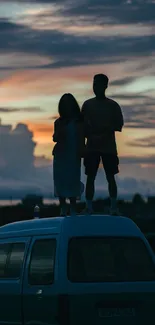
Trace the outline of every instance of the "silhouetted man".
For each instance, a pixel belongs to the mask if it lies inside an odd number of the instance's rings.
[[[88,214],[92,214],[92,202],[94,195],[94,184],[101,159],[102,160],[108,184],[108,186],[111,203],[110,213],[115,215],[117,212],[117,187],[115,179],[115,174],[120,173],[118,168],[119,162],[115,138],[115,131],[121,132],[123,125],[123,117],[120,106],[119,107],[118,103],[110,99],[105,96],[105,91],[108,86],[108,77],[103,74],[98,74],[94,76],[93,89],[95,97],[88,100],[84,102],[82,109],[82,113],[84,117],[86,138],[87,138],[86,154],[84,159],[85,173],[87,175],[86,192],[86,210]]]

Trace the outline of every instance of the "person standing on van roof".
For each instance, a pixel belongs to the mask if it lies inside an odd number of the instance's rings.
[[[57,143],[54,147],[53,152],[54,157],[53,164],[53,170],[54,184],[55,196],[60,198],[59,199],[61,210],[61,215],[64,216],[67,214],[66,198],[70,199],[70,211],[71,215],[76,215],[76,199],[80,197],[81,195],[82,184],[80,180],[81,174],[81,157],[83,156],[85,139],[84,134],[84,125],[83,120],[78,103],[72,94],[64,94],[61,98],[58,107],[59,117],[54,124],[54,128],[53,141]]]
[[[106,97],[105,92],[108,86],[108,77],[103,74],[98,74],[94,76],[93,89],[95,97],[88,100],[84,102],[82,109],[82,114],[84,118],[85,126],[85,135],[87,139],[86,153],[84,158],[85,174],[87,175],[86,192],[86,212],[91,215],[92,211],[92,202],[94,194],[94,184],[101,158],[103,164],[108,184],[108,186],[111,203],[110,213],[115,215],[117,212],[117,187],[115,179],[115,174],[119,173],[118,164],[119,166],[119,159],[117,153],[117,149],[115,137],[115,131],[121,132],[124,123],[121,109],[118,103]]]

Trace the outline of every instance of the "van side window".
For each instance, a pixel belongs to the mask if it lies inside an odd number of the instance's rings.
[[[75,237],[70,240],[68,252],[68,279],[72,282],[119,282],[126,281],[124,282],[141,281],[155,281],[155,267],[151,256],[144,243],[140,238],[120,237],[83,237]]]
[[[10,245],[8,244],[0,244],[0,278],[6,277],[5,276],[6,266],[7,258],[9,253],[9,249]]]
[[[9,260],[7,265],[6,276],[8,278],[19,278],[20,276],[22,266],[24,257],[25,245],[24,243],[14,243],[13,245],[12,243],[11,252],[9,258]]]
[[[44,240],[36,240],[33,246],[30,263],[29,268],[29,283],[32,285],[45,285],[52,284],[54,280],[54,269],[55,261],[56,243],[56,239],[48,239]]]

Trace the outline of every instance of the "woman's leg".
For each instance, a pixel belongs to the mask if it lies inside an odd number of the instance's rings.
[[[70,215],[72,216],[76,216],[76,198],[72,197],[74,198],[70,198]]]
[[[61,207],[60,215],[62,216],[66,216],[67,212],[66,199],[67,198],[59,197],[60,209]]]

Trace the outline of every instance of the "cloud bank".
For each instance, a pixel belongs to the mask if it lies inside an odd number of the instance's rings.
[[[33,139],[33,133],[28,129],[27,125],[22,124],[18,124],[14,130],[10,125],[6,126],[2,125],[0,127],[0,150],[0,198],[7,198],[11,196],[14,198],[20,198],[29,193],[34,194],[41,194],[45,196],[53,196],[53,174],[52,161],[48,160],[44,157],[35,157],[34,152],[36,144]],[[122,177],[117,177],[117,183],[118,181],[120,195],[132,195],[136,191],[146,195],[148,190],[148,189],[155,193],[155,182],[140,179],[138,181],[132,177]],[[102,169],[100,169],[96,181],[96,196],[101,197],[107,193],[107,184]],[[147,159],[131,157],[129,158],[121,157],[121,165],[135,165],[140,163],[155,164],[155,155]],[[82,179],[85,184],[84,169],[82,165]]]

